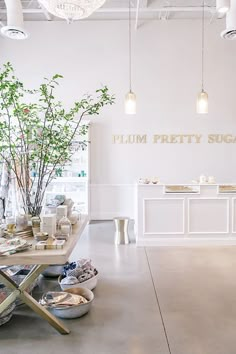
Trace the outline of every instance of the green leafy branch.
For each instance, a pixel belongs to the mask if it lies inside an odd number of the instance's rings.
[[[16,78],[12,65],[10,63],[6,63],[0,72],[0,158],[5,161],[15,177],[21,196],[25,212],[35,215],[39,213],[43,200],[46,189],[55,177],[55,172],[58,167],[63,168],[70,160],[73,154],[73,142],[80,136],[86,136],[87,128],[82,122],[83,118],[100,114],[101,110],[104,106],[114,104],[115,100],[114,96],[110,94],[108,88],[105,86],[97,90],[95,96],[88,95],[78,101],[76,101],[71,109],[67,110],[63,107],[62,102],[58,101],[55,96],[55,91],[62,77],[61,75],[55,75],[50,79],[45,79],[37,90],[26,90],[23,83]],[[34,178],[31,175],[33,170],[35,174]]]

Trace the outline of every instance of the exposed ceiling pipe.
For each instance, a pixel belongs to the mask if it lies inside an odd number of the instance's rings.
[[[201,12],[203,7],[199,6],[177,6],[179,7],[173,6],[162,6],[164,7],[159,7],[155,8],[147,7],[148,8],[139,7],[139,10],[140,14],[149,14],[161,12],[191,12]],[[129,8],[123,7],[122,8],[116,7],[111,8],[113,7],[107,8],[103,7],[96,10],[96,13],[127,13]],[[44,10],[37,8],[24,8],[22,13],[29,14],[42,14]],[[216,7],[214,6],[206,6],[205,8],[205,12],[215,13],[216,11]],[[6,10],[4,9],[0,9],[0,14],[5,14]],[[131,13],[136,12],[136,9],[131,8]]]
[[[1,29],[1,33],[6,37],[10,38],[11,39],[20,40],[28,38],[28,34],[24,28],[23,14],[22,9],[21,1],[19,0],[4,0],[6,5],[7,13],[7,26],[3,26]]]
[[[236,39],[236,0],[231,0],[230,4],[230,8],[227,14],[226,15],[226,30],[224,30],[221,34],[221,36],[223,39],[234,40]]]

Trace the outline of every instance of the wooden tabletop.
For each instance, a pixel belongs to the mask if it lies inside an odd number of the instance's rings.
[[[9,256],[4,256],[0,257],[0,266],[5,265],[32,265],[45,264],[49,265],[54,264],[63,264],[67,262],[70,256],[84,229],[88,222],[88,216],[84,215],[81,220],[77,225],[73,227],[73,233],[66,242],[62,249],[50,250],[51,249],[39,250],[31,249],[21,252],[13,254]],[[26,240],[29,242],[35,243],[34,238],[30,238]]]

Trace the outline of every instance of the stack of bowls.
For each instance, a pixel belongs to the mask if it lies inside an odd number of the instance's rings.
[[[5,324],[10,321],[11,317],[12,317],[15,306],[14,302],[13,304],[10,305],[0,316],[0,326],[4,325]]]

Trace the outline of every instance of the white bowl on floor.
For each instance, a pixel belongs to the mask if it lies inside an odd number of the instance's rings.
[[[59,284],[62,290],[65,290],[71,288],[85,288],[91,290],[92,290],[97,286],[98,278],[98,274],[93,277],[81,283],[71,284],[62,284],[61,281],[63,278],[63,276],[61,275],[59,276],[58,281]]]
[[[77,287],[76,289],[74,288],[70,288],[64,291],[73,294],[82,296],[89,302],[81,304],[72,306],[58,307],[49,307],[48,310],[56,316],[61,318],[68,319],[78,318],[83,316],[84,315],[90,310],[92,303],[94,299],[94,295],[91,290],[85,288]]]

